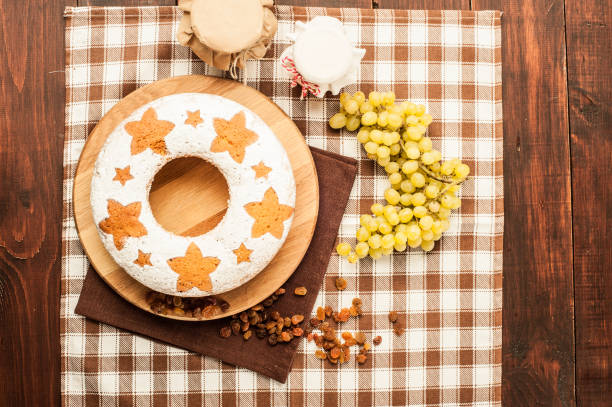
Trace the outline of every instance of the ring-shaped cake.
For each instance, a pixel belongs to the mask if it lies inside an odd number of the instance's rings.
[[[200,93],[181,93],[157,99],[137,109],[110,134],[97,158],[91,184],[91,202],[94,221],[103,244],[115,261],[132,277],[153,290],[177,296],[206,296],[228,291],[245,283],[266,267],[284,243],[291,226],[295,204],[296,187],[290,162],[286,152],[270,128],[254,113],[242,105],[220,96]],[[174,159],[188,156],[199,157],[216,166],[226,179],[229,191],[228,209],[222,220],[209,232],[196,237],[179,236],[164,229],[155,219],[148,200],[148,196],[154,176],[165,164]]]

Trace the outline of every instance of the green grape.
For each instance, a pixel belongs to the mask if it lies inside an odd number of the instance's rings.
[[[394,213],[387,217],[387,219],[390,225],[394,226],[399,224],[400,222],[400,218],[398,214],[396,213]]]
[[[386,200],[392,205],[397,205],[395,204],[399,203],[400,195],[395,189],[390,188],[385,191],[384,195]]]
[[[384,221],[380,223],[378,227],[378,231],[384,235],[391,233],[392,229],[391,225],[388,222]]]
[[[341,243],[339,243],[336,248],[337,253],[341,256],[346,256],[350,253],[351,249],[351,248],[350,244],[343,242]]]
[[[370,232],[376,232],[378,229],[378,222],[374,219],[372,219],[366,226],[365,224],[366,229]]]
[[[425,113],[426,109],[424,105],[420,105],[420,104],[416,106],[416,110],[414,114],[417,116],[421,116]]]
[[[419,121],[422,125],[427,126],[428,126],[432,123],[433,119],[431,115],[427,113],[424,113],[419,119]]]
[[[421,229],[415,224],[413,224],[408,226],[406,233],[407,238],[410,242],[410,240],[415,241],[420,238],[421,234]]]
[[[412,183],[415,187],[420,188],[424,186],[426,181],[424,175],[418,172],[416,172],[411,175],[410,179]]]
[[[440,169],[440,173],[443,175],[448,176],[452,174],[454,170],[454,166],[452,162],[451,161],[447,161],[442,163]]]
[[[434,247],[435,244],[433,240],[423,240],[421,243],[421,249],[427,252],[431,251]]]
[[[384,207],[382,204],[378,203],[375,203],[371,205],[370,209],[373,214],[377,216],[379,216],[383,214]]]
[[[440,200],[441,206],[444,208],[452,209],[454,202],[455,197],[453,195],[446,193],[448,194],[443,195]]]
[[[382,250],[380,249],[376,249],[370,248],[369,253],[370,257],[374,260],[377,260],[381,258],[382,256]]]
[[[450,209],[443,206],[441,206],[437,214],[440,219],[447,219],[450,215]]]
[[[447,219],[443,219],[442,221],[441,219],[441,228],[442,232],[443,232],[447,231],[450,227],[450,223]]]
[[[392,254],[394,249],[392,248],[394,247],[389,247],[391,248],[382,248],[381,251],[383,255],[388,255]]]
[[[358,129],[361,123],[360,118],[357,116],[352,115],[354,116],[349,116],[347,119],[346,125],[346,129],[349,131],[354,131]],[[355,102],[353,101],[351,100],[351,102]]]
[[[433,223],[433,218],[429,215],[424,215],[419,221],[419,226],[424,230],[430,230]]]
[[[373,112],[374,108],[370,103],[366,102],[361,104],[359,109],[361,114],[364,114],[368,112]]]
[[[403,139],[406,141],[417,141],[421,140],[422,136],[422,134],[417,127],[409,127],[406,131],[406,136],[408,136]]]
[[[406,142],[406,143],[404,147],[405,153],[406,151],[407,158],[415,160],[419,158],[421,153],[418,146],[410,144],[410,145],[407,143],[414,143],[412,142]]]
[[[357,262],[359,258],[357,254],[354,252],[352,251],[348,254],[347,258],[348,262],[352,264],[356,263]]]
[[[431,199],[436,198],[439,192],[439,188],[437,185],[433,184],[430,184],[425,187],[424,192],[426,197]]]
[[[347,117],[342,113],[335,113],[329,120],[329,125],[334,129],[340,129],[344,127],[346,125],[347,121]]]
[[[432,148],[432,143],[430,138],[428,137],[423,137],[418,143],[418,147],[421,152],[426,152],[431,150]]]
[[[400,184],[398,183],[396,184],[391,184],[391,188],[399,192],[400,188]]]
[[[418,206],[423,206],[426,201],[426,196],[421,192],[417,192],[412,195],[411,202],[415,207]]]
[[[388,113],[387,111],[383,111],[378,114],[377,124],[381,127],[386,127],[387,125],[388,117]]]
[[[368,240],[370,236],[370,232],[368,230],[364,225],[357,230],[356,235],[357,239],[359,242],[363,242]]]
[[[425,217],[427,213],[427,209],[423,206],[415,206],[413,209],[413,213],[414,217],[419,218]]]
[[[434,162],[435,163],[439,163],[437,162],[441,161],[441,152],[438,150],[433,149],[431,152],[433,154]]]
[[[371,215],[367,214],[364,214],[360,216],[359,223],[361,226],[365,226],[373,219]]]
[[[430,170],[434,172],[434,173],[438,173],[440,168],[440,164],[439,162],[435,162],[430,166]]]
[[[397,173],[399,171],[400,167],[400,165],[396,162],[391,162],[385,166],[385,171],[389,174]]]
[[[454,193],[458,192],[459,186],[460,185],[453,185],[448,188],[448,191],[454,194]]]
[[[397,210],[395,206],[391,204],[388,204],[384,206],[383,212],[383,216],[386,218],[387,218],[393,214],[397,213]]]
[[[439,220],[434,220],[431,227],[431,231],[435,234],[441,234],[442,232],[442,222]]]
[[[377,115],[374,111],[371,111],[364,113],[361,118],[361,123],[366,126],[370,126],[375,124],[377,120]]]
[[[423,230],[422,233],[422,239],[425,240],[433,240],[434,238],[434,232],[431,230]]]
[[[434,163],[435,159],[435,155],[431,152],[424,152],[421,157],[421,161],[426,165],[430,165]],[[347,124],[347,130],[348,128],[348,122]]]
[[[395,172],[389,175],[389,182],[392,184],[398,184],[402,182],[402,176],[399,172]],[[389,163],[388,165],[392,164],[393,163]]]
[[[353,94],[352,99],[356,101],[357,103],[361,105],[363,103],[364,103],[366,97],[365,96],[364,92],[360,91],[358,91]]]
[[[407,160],[402,166],[402,172],[403,172],[407,175],[409,175],[417,171],[418,167],[418,161],[414,160]]]
[[[349,100],[348,100],[344,103],[344,107],[347,113],[352,115],[357,113],[359,109],[359,105],[356,100],[351,99]]]
[[[373,91],[369,93],[368,98],[369,102],[372,106],[376,107],[380,106],[383,100],[383,97],[379,92]]]
[[[378,144],[372,141],[368,141],[364,146],[365,151],[370,154],[377,154]]]
[[[390,148],[391,155],[395,155],[393,156],[400,154],[401,150],[401,148],[400,144],[396,143],[395,143],[391,145]]]
[[[413,193],[416,189],[414,185],[412,184],[410,180],[406,179],[402,181],[401,180],[400,189],[404,192],[409,193]]]
[[[369,251],[369,247],[368,243],[364,242],[359,242],[355,247],[355,252],[359,258],[363,258],[367,256]]]
[[[410,102],[403,102],[401,105],[405,115],[413,115],[415,114],[417,110],[417,106],[414,103]]]
[[[407,238],[406,233],[399,231],[397,231],[394,236],[395,242],[396,243],[401,244],[405,244],[407,240]]]
[[[340,105],[343,106],[345,105],[347,101],[351,99],[351,95],[348,93],[344,92],[340,94],[339,99]]]
[[[470,169],[466,164],[460,163],[462,164],[457,165],[455,169],[454,170],[455,174],[461,179],[465,178],[469,175]]]
[[[383,141],[383,132],[377,129],[375,129],[370,131],[369,136],[372,141],[378,144],[381,144]]]
[[[390,148],[384,145],[381,145],[377,147],[377,149],[376,153],[379,158],[385,158],[390,156]]]
[[[392,135],[393,144],[398,144],[401,139],[401,138],[400,134],[396,131],[394,131],[391,133]]]
[[[434,241],[439,241],[442,236],[442,234],[440,233],[434,233],[433,238]]]
[[[358,133],[356,137],[357,137],[357,139],[361,144],[365,144],[366,143],[370,140],[369,135],[369,131],[366,129],[362,128]]]
[[[400,232],[405,235],[407,231],[408,225],[403,223],[399,223],[395,228],[395,232],[397,233],[401,233]]]
[[[407,160],[405,158],[401,157],[397,157],[395,161],[400,167],[401,168]],[[399,144],[398,145],[399,147]]]
[[[405,120],[406,125],[409,126],[416,126],[419,122],[419,118],[413,115],[408,115]]]
[[[380,248],[382,243],[382,239],[381,235],[377,234],[372,234],[368,240],[368,243],[371,248],[376,249]]]
[[[440,203],[437,201],[432,201],[428,204],[427,208],[430,212],[434,213],[438,213],[438,212],[440,208]]]
[[[409,246],[412,248],[416,248],[420,247],[422,240],[423,239],[419,236],[417,239],[413,240],[409,239],[407,242],[408,246]]]
[[[382,94],[382,103],[387,106],[389,106],[393,104],[395,100],[395,93],[391,91],[389,91]]]
[[[411,205],[411,201],[412,195],[409,193],[405,193],[400,195],[400,204],[404,206],[408,206]]]
[[[389,132],[384,132],[383,135],[383,140],[382,140],[385,145],[390,146],[394,143],[394,138],[393,133]]]
[[[388,126],[392,129],[397,129],[401,127],[402,123],[402,117],[398,114],[394,113],[390,113],[388,116],[387,123],[388,121]]]
[[[406,243],[395,243],[393,248],[394,248],[395,251],[400,252],[405,251],[407,247]]]
[[[458,209],[461,205],[461,200],[459,198],[455,197],[453,197],[452,205],[450,209]]]
[[[392,234],[387,234],[383,236],[382,239],[381,247],[384,249],[392,248],[394,246],[395,242],[394,235]]]
[[[413,217],[413,214],[411,209],[409,208],[405,208],[401,209],[398,216],[401,223],[406,223],[410,221]]]
[[[376,155],[375,157],[377,161],[380,166],[384,167],[388,164],[389,164],[391,160],[390,156],[384,157],[379,157]]]

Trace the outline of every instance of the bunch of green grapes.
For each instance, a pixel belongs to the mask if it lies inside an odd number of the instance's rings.
[[[408,246],[426,251],[432,250],[435,243],[449,227],[450,210],[461,207],[461,201],[456,195],[460,185],[468,176],[471,169],[457,158],[442,162],[440,151],[433,149],[431,139],[425,134],[433,118],[425,112],[425,106],[407,102],[395,103],[395,92],[371,92],[366,100],[365,94],[359,91],[352,95],[343,92],[340,97],[341,111],[332,116],[328,122],[333,129],[358,130],[357,139],[363,145],[368,157],[377,161],[386,171],[391,186],[383,193],[387,204],[376,203],[371,206],[371,213],[360,216],[360,226],[356,234],[357,243],[354,248],[349,243],[343,242],[336,247],[338,253],[352,263],[366,256],[377,259],[394,251],[404,251]]]

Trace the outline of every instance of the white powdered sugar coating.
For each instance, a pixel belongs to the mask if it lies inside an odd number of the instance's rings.
[[[91,199],[94,220],[103,244],[114,259],[127,273],[146,286],[156,291],[179,296],[203,296],[226,292],[245,283],[266,267],[283,245],[292,223],[293,216],[283,222],[283,234],[280,240],[268,233],[256,239],[250,235],[254,220],[244,209],[245,204],[262,201],[266,189],[274,188],[280,204],[295,207],[296,187],[290,162],[286,152],[270,128],[256,114],[240,104],[219,96],[199,93],[183,93],[160,98],[136,110],[110,134],[97,159],[92,180]],[[148,199],[149,192],[154,175],[169,161],[184,156],[200,157],[215,165],[225,177],[229,190],[228,208],[224,217],[215,228],[203,235],[192,237],[178,236],[164,229],[154,218]],[[184,257],[189,243],[195,243],[204,257],[217,257],[221,262],[210,275],[212,290],[204,292],[195,287],[183,292],[177,292],[177,274],[168,265],[169,258]],[[229,120],[238,112],[244,112],[247,128],[259,136],[254,143],[246,147],[242,163],[235,162],[228,152],[214,153],[210,151],[211,143],[217,135],[213,126],[214,117]],[[158,119],[172,122],[175,126],[165,138],[167,155],[158,155],[148,148],[139,154],[131,155],[131,137],[125,130],[126,123],[141,120],[144,112],[150,108],[155,109]],[[142,207],[138,220],[146,227],[147,235],[137,238],[128,236],[121,251],[115,247],[112,235],[104,233],[98,225],[109,216],[107,208],[109,198],[123,205],[141,201]],[[243,243],[251,250],[250,261],[238,263],[233,251]],[[132,178],[123,185],[115,180],[116,168],[122,169],[129,165]],[[187,112],[199,110],[203,122],[194,127],[185,123]],[[253,167],[261,162],[272,169],[266,177],[255,178]],[[139,251],[150,254],[151,265],[140,266],[134,263]]]

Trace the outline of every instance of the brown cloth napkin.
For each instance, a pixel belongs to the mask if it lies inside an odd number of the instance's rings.
[[[130,304],[113,291],[90,266],[76,308],[76,313],[101,322],[159,340],[191,351],[218,358],[228,363],[250,369],[284,383],[290,371],[299,341],[294,340],[288,344],[268,345],[267,341],[254,338],[245,342],[241,336],[232,336],[226,339],[221,338],[218,333],[220,328],[227,324],[227,319],[204,322],[185,322],[168,319],[148,313]],[[311,147],[319,182],[319,214],[314,234],[309,249],[299,266],[284,286],[290,289],[299,286],[305,286],[309,292],[303,298],[289,293],[281,297],[270,310],[277,310],[282,314],[302,314],[309,318],[325,274],[341,221],[357,171],[357,160]]]

